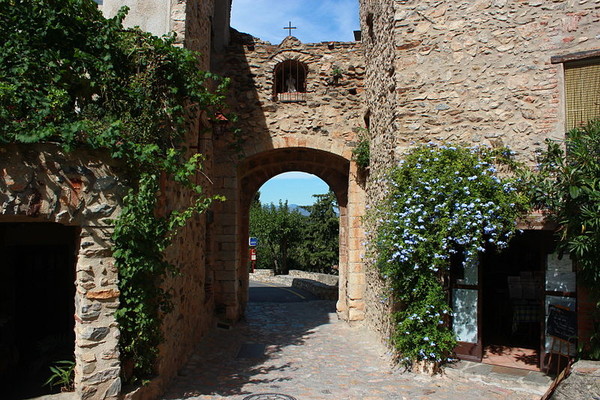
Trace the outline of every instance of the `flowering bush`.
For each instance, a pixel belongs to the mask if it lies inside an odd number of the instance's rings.
[[[426,360],[440,363],[450,355],[456,344],[455,336],[450,326],[449,294],[442,284],[450,271],[451,260],[458,260],[464,264],[476,262],[479,254],[489,247],[504,248],[515,231],[517,217],[525,210],[526,198],[516,190],[516,178],[508,174],[502,179],[495,168],[502,166],[508,172],[516,168],[507,150],[429,145],[414,148],[399,166],[391,171],[386,180],[390,190],[383,204],[379,205],[373,216],[376,228],[373,248],[380,273],[389,283],[391,294],[399,309],[394,315],[395,326],[393,342],[407,364],[415,360]]]

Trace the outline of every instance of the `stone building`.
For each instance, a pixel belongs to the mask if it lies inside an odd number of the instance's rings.
[[[400,160],[406,149],[416,143],[449,142],[510,147],[521,161],[534,165],[536,150],[543,148],[545,139],[562,139],[567,129],[600,114],[598,103],[600,52],[600,2],[567,0],[537,1],[484,0],[478,1],[407,1],[361,0],[361,25],[366,64],[365,89],[372,147],[371,176],[367,186],[368,203],[372,203],[383,194],[377,174]],[[464,358],[481,360],[487,346],[508,345],[512,329],[518,329],[521,322],[515,316],[533,309],[534,340],[527,344],[533,350],[540,350],[542,363],[551,344],[548,338],[542,339],[549,305],[558,305],[578,314],[578,335],[584,342],[592,330],[589,317],[591,306],[585,299],[585,293],[576,291],[574,266],[567,260],[557,260],[553,254],[552,231],[539,220],[522,224],[525,232],[502,256],[483,259],[477,282],[453,290],[453,300],[470,298],[469,307],[455,310],[472,328],[467,335],[459,337],[461,344],[456,351]],[[388,309],[378,301],[382,284],[374,271],[367,269],[366,319],[371,327],[385,336],[389,328]],[[517,310],[517,300],[524,302]]]
[[[40,394],[31,390],[31,378],[37,382],[47,380],[47,360],[43,357],[60,355],[61,359],[75,358],[75,389],[80,399],[117,398],[121,393],[123,366],[118,347],[119,328],[114,315],[119,305],[118,273],[111,252],[112,221],[120,214],[123,195],[127,192],[127,182],[119,164],[102,153],[82,150],[66,153],[57,145],[0,145],[0,248],[3,254],[0,273],[0,381],[15,391],[8,396],[29,397]],[[187,360],[192,348],[215,323],[214,299],[210,277],[206,274],[207,256],[211,238],[207,233],[207,217],[202,215],[193,219],[181,230],[166,254],[168,261],[178,266],[182,273],[162,283],[173,294],[174,312],[166,316],[163,327],[166,340],[161,346],[156,379],[131,397],[151,397],[161,390]],[[200,66],[209,70],[211,55],[219,51],[228,40],[230,1],[171,1],[167,6],[161,1],[106,1],[97,1],[106,16],[113,16],[122,5],[131,7],[126,24],[139,26],[159,36],[175,30],[179,45],[201,52]],[[212,136],[207,116],[198,115],[192,122],[186,144],[191,152],[210,153]],[[185,204],[190,194],[166,180],[162,186],[161,212],[169,212]],[[207,175],[211,175],[211,166],[209,162],[204,167]],[[204,182],[208,196],[213,189]],[[205,178],[198,173],[199,182]]]
[[[3,255],[2,270],[2,305],[0,317],[2,331],[1,356],[2,379],[20,395],[30,396],[38,393],[28,391],[31,384],[28,380],[31,373],[35,379],[42,371],[30,370],[39,364],[47,369],[45,357],[61,356],[68,360],[75,350],[77,362],[77,386],[83,394],[90,386],[113,398],[120,390],[120,365],[118,347],[119,331],[113,314],[118,304],[117,274],[109,247],[111,232],[110,219],[118,215],[125,188],[119,173],[119,165],[102,154],[79,151],[66,154],[53,145],[4,145],[0,150],[0,205],[0,246]]]
[[[357,132],[364,127],[363,93],[364,59],[360,44],[333,42],[313,44],[303,44],[290,35],[277,46],[234,31],[229,46],[217,62],[222,74],[232,79],[229,103],[239,119],[235,126],[239,133],[226,132],[214,142],[215,191],[225,195],[229,201],[215,206],[214,233],[218,247],[210,266],[214,273],[217,306],[227,319],[237,319],[243,312],[247,294],[248,272],[248,220],[251,201],[259,187],[272,177],[287,171],[301,171],[311,173],[323,179],[335,193],[340,207],[340,294],[338,309],[344,319],[352,321],[361,320],[364,314],[363,293],[365,280],[360,257],[362,237],[361,216],[363,212],[364,196],[355,165],[351,161],[351,150],[357,138]]]
[[[360,256],[362,241],[361,218],[365,196],[355,165],[349,160],[358,131],[365,126],[363,103],[364,60],[360,43],[338,43],[303,44],[291,36],[276,46],[234,31],[230,42],[229,2],[198,1],[146,2],[97,1],[106,16],[113,16],[123,4],[131,7],[124,24],[134,25],[158,35],[176,31],[177,44],[200,52],[200,66],[233,78],[230,106],[240,117],[239,134],[232,131],[224,118],[200,114],[192,123],[186,143],[189,149],[206,155],[203,174],[197,174],[208,194],[225,194],[228,200],[189,222],[180,232],[166,254],[168,260],[179,267],[181,274],[162,283],[173,295],[174,311],[164,318],[165,342],[161,345],[155,380],[127,396],[131,398],[151,398],[157,395],[186,361],[194,344],[219,320],[234,322],[243,315],[248,289],[247,248],[249,202],[262,183],[283,171],[298,170],[316,174],[330,185],[340,204],[340,294],[337,310],[348,321],[363,320],[365,277]],[[7,145],[0,148],[0,246],[8,256],[8,269],[3,270],[2,325],[2,380],[20,379],[19,363],[32,343],[65,337],[64,359],[75,353],[75,389],[81,399],[115,398],[122,394],[121,381],[125,368],[118,351],[119,329],[114,314],[119,305],[118,273],[111,255],[112,221],[119,215],[128,184],[118,163],[102,154],[79,151],[65,153],[54,145]],[[188,193],[164,180],[159,212],[168,212],[183,204]],[[28,322],[18,315],[32,315],[44,310],[44,321]],[[28,340],[21,342],[15,339],[20,336]]]
[[[122,4],[132,8],[125,22],[160,35],[175,30],[178,44],[201,52],[200,65],[232,79],[228,106],[240,119],[232,125],[222,116],[198,115],[189,132],[188,149],[207,155],[202,181],[208,194],[224,194],[228,199],[190,222],[181,232],[166,256],[183,271],[163,284],[173,292],[174,311],[164,319],[165,342],[161,347],[156,379],[129,398],[154,398],[185,363],[195,343],[220,320],[233,322],[243,315],[248,290],[248,216],[251,199],[264,182],[284,171],[304,171],[321,177],[335,193],[340,206],[340,289],[337,307],[340,317],[350,322],[363,320],[384,339],[389,332],[389,309],[379,301],[383,283],[362,261],[364,235],[361,219],[365,208],[383,195],[378,174],[399,161],[406,149],[415,143],[443,141],[510,146],[521,160],[531,163],[546,138],[561,139],[566,129],[591,115],[579,113],[582,94],[590,84],[579,76],[597,76],[600,44],[600,0],[509,1],[505,0],[450,1],[442,0],[361,0],[362,42],[304,44],[290,36],[277,45],[229,29],[230,1],[196,0],[180,1],[97,0],[106,16],[113,16]],[[111,220],[119,215],[122,196],[127,188],[119,164],[100,153],[81,151],[66,154],[52,145],[4,145],[0,147],[0,245],[8,267],[0,270],[0,375],[9,371],[25,348],[13,345],[19,335],[31,342],[63,337],[76,362],[76,391],[82,399],[116,398],[121,392],[122,367],[118,351],[119,329],[113,314],[119,305],[118,274],[111,256]],[[584,337],[591,329],[582,292],[575,291],[573,265],[553,258],[551,232],[535,220],[526,227],[525,238],[510,248],[506,259],[484,260],[502,283],[518,276],[521,292],[542,278],[545,286],[543,296],[531,298],[542,314],[547,303],[577,309],[579,334]],[[462,310],[477,328],[463,342],[463,356],[481,360],[485,346],[497,339],[485,336],[496,305],[480,302],[483,313]],[[350,155],[362,128],[368,128],[371,142],[371,175],[361,174]],[[169,182],[164,182],[162,206],[166,211],[177,208],[187,195]],[[489,291],[507,292],[505,287],[483,285],[472,289],[476,299],[489,297]],[[512,271],[502,265],[527,258],[535,261]],[[546,352],[548,345],[541,337],[534,345]],[[36,325],[19,316],[36,317]],[[512,322],[503,318],[502,331]]]

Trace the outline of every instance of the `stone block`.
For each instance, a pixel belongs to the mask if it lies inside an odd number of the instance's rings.
[[[366,308],[365,301],[361,300],[349,300],[348,303],[348,307],[359,310],[364,311],[365,311]]]
[[[222,281],[220,284],[224,293],[237,293],[238,283],[237,285],[237,280],[232,280],[234,281]]]
[[[79,311],[77,315],[83,320],[89,321],[97,319],[100,315],[101,314],[102,306],[100,303],[93,303],[95,304],[81,306]]]
[[[106,391],[104,397],[106,399],[114,398],[118,396],[120,394],[121,390],[121,380],[120,378],[116,378]]]
[[[215,276],[215,280],[220,281],[230,281],[235,279],[236,275],[235,270],[231,270],[233,271],[215,271],[214,276]]]
[[[111,368],[100,371],[88,377],[84,378],[84,382],[89,385],[90,384],[96,384],[113,380],[114,379],[118,379],[120,372],[120,368],[116,367],[115,368]]]
[[[350,250],[348,253],[349,258],[348,259],[348,263],[349,261],[350,265],[355,264],[359,264],[359,267],[362,269],[363,258],[364,250]],[[359,271],[353,270],[355,271],[349,271],[352,272],[361,272]]]
[[[86,340],[93,341],[99,341],[105,338],[108,334],[110,330],[108,327],[87,327],[79,332],[79,338]]]
[[[362,273],[352,273],[348,274],[348,282],[349,286],[361,286],[361,287],[366,285],[366,279],[364,274]]]
[[[363,310],[359,310],[354,308],[350,308],[348,314],[348,321],[360,321],[364,320],[365,316],[365,312]]]
[[[349,283],[347,290],[349,299],[356,300],[362,299],[364,295],[365,287],[364,285],[350,285]]]
[[[102,300],[106,300],[118,298],[120,294],[119,290],[115,289],[106,289],[104,290],[88,291],[85,296],[89,299]]]
[[[348,310],[348,306],[345,301],[346,300],[338,300],[336,304],[336,309],[338,313],[340,312],[344,312]]]
[[[80,396],[81,400],[92,400],[97,392],[97,387],[88,385],[84,385],[81,389]]]

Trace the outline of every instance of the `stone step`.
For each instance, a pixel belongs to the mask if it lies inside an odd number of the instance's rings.
[[[463,360],[446,366],[444,371],[447,376],[454,378],[482,383],[516,391],[520,391],[542,396],[551,385],[553,379],[542,372],[473,362]]]

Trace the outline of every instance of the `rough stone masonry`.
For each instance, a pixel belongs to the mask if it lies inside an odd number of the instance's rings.
[[[370,114],[371,156],[371,175],[367,187],[367,206],[373,206],[386,190],[378,174],[398,162],[409,146],[421,143],[446,141],[471,145],[509,146],[519,159],[532,166],[546,139],[564,139],[565,124],[564,70],[562,64],[551,64],[551,57],[600,48],[600,0],[521,0],[478,0],[474,1],[416,0],[391,1],[381,0],[360,0],[362,38],[365,54],[365,82],[366,106]],[[367,267],[367,322],[385,338],[389,333],[389,307],[380,302],[383,284],[373,269]]]

